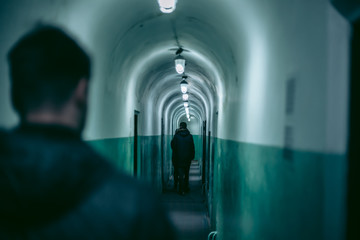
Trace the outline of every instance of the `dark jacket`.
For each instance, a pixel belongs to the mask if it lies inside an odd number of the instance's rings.
[[[175,134],[171,142],[172,153],[172,157],[173,163],[175,167],[185,167],[190,165],[191,164],[191,160],[193,160],[195,155],[195,149],[193,137],[190,133],[188,129],[184,128],[186,129],[178,129]]]
[[[132,178],[118,172],[113,165],[106,161],[81,140],[79,134],[67,128],[56,126],[33,125],[22,127],[13,132],[0,131],[0,239],[136,239],[174,239],[172,228],[167,219],[157,197],[148,189]]]

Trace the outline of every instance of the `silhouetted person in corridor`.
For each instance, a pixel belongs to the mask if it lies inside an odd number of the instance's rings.
[[[194,158],[195,154],[195,149],[193,137],[190,133],[185,122],[180,122],[180,128],[176,130],[176,132],[171,142],[172,153],[172,157],[173,163],[177,177],[174,173],[174,178],[178,178],[179,184],[179,193],[183,196],[189,189],[189,173],[191,162]]]
[[[0,131],[0,239],[126,239],[130,240],[151,239],[174,239],[172,228],[157,198],[147,187],[143,186],[134,179],[116,171],[114,166],[100,156],[81,140],[81,133],[84,127],[87,105],[88,88],[90,76],[90,59],[77,43],[61,30],[55,27],[43,26],[32,31],[19,40],[10,51],[8,56],[10,67],[12,102],[20,117],[20,125],[12,131]]]

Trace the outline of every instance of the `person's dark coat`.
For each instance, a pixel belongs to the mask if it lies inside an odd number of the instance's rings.
[[[142,185],[132,178],[118,172],[113,165],[106,161],[81,140],[79,134],[63,127],[37,125],[39,126],[23,126],[14,132],[0,131],[0,239],[126,239],[130,240],[149,239],[174,239],[171,225],[168,221],[157,197],[146,187]]]
[[[195,149],[193,137],[190,133],[188,129],[184,128],[182,129],[178,129],[175,134],[171,142],[172,154],[172,158],[174,166],[179,167],[186,167],[190,166],[191,162],[194,158],[195,154]]]

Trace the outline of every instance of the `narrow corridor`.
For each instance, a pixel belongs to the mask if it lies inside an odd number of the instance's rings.
[[[178,232],[179,240],[198,240],[207,239],[207,235],[210,231],[210,227],[209,220],[205,203],[205,197],[202,193],[201,179],[199,161],[193,161],[190,169],[189,180],[190,192],[183,196],[179,195],[173,188],[173,181],[169,182],[167,187],[162,196],[163,203],[169,210],[170,217]]]
[[[12,131],[23,124],[24,113],[18,111],[26,105],[35,110],[44,108],[44,113],[38,116],[42,123],[79,126],[79,137],[120,171],[151,187],[156,194],[161,193],[161,200],[169,211],[169,215],[178,232],[179,240],[207,239],[210,232],[215,231],[217,240],[251,239],[256,240],[359,240],[360,186],[359,142],[360,104],[360,0],[273,0],[269,1],[211,0],[75,0],[1,0],[0,6],[0,131]],[[32,31],[47,25],[59,28],[72,38],[89,57],[88,69],[72,75],[75,81],[67,86],[77,86],[81,94],[70,97],[70,92],[63,96],[62,91],[67,88],[59,74],[48,74],[50,60],[39,60],[38,68],[43,77],[31,76],[38,61],[27,61],[25,57],[19,57],[30,74],[14,69],[9,56],[20,39]],[[190,192],[181,197],[173,188],[172,171],[173,166],[171,142],[181,122],[186,122],[194,141],[195,155],[191,168]],[[66,54],[55,47],[48,47],[68,60],[63,63],[76,72],[82,68],[71,54]],[[69,107],[47,109],[66,97],[72,100],[79,99]],[[50,187],[47,178],[41,181],[55,194],[60,193],[61,183],[72,179],[59,177],[59,186]],[[162,225],[153,217],[144,219],[152,230]],[[1,151],[10,149],[0,141],[0,177],[4,178]],[[114,211],[108,211],[110,204],[104,204],[105,210],[98,212],[106,219],[112,217]],[[24,79],[25,85],[13,83],[17,75]],[[116,225],[115,229],[124,227],[117,220],[103,226]],[[32,147],[33,151],[45,151],[55,156],[49,149]],[[70,173],[74,173],[73,160],[67,167]],[[106,223],[100,216],[90,220]],[[48,98],[55,103],[39,104]],[[144,205],[137,204],[135,210],[139,212]],[[121,199],[125,201],[129,195],[123,193]],[[156,210],[153,204],[145,210]],[[76,154],[66,149],[63,154]],[[126,204],[119,201],[117,207],[122,207]],[[58,63],[53,69],[63,69]],[[81,167],[79,177],[86,169]],[[147,194],[142,199],[148,203]],[[173,4],[164,8],[163,3]],[[34,173],[33,179],[41,179]],[[0,202],[6,198],[1,194]],[[64,197],[75,195],[71,192]],[[0,210],[0,218],[5,216]]]

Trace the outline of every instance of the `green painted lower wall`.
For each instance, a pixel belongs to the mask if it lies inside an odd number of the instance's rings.
[[[164,162],[164,182],[167,184],[169,181],[172,174],[173,174],[172,163],[171,161],[172,157],[171,143],[172,137],[171,135],[165,135],[164,138],[164,158],[163,156]]]
[[[194,142],[195,148],[195,159],[197,160],[201,160],[202,158],[202,153],[203,155],[202,151],[203,147],[202,149],[203,142],[202,144],[202,136],[200,135],[193,135]]]
[[[162,173],[161,168],[162,164],[161,145],[161,136],[138,136],[138,144],[137,175],[139,179],[146,181],[160,193],[162,190]],[[120,170],[134,176],[134,140],[133,136],[128,138],[121,138],[103,139],[88,141],[88,144],[105,157],[115,164]]]
[[[213,230],[218,230],[218,239],[226,240],[239,239],[255,240],[264,239],[317,239],[344,239],[345,233],[345,215],[346,175],[347,170],[346,156],[297,151],[290,151],[292,159],[285,158],[284,149],[237,142],[233,141],[211,138],[207,154],[208,191],[207,201]],[[167,183],[172,172],[171,159],[171,135],[163,136],[139,136],[138,164],[139,168],[138,173],[139,178],[146,180],[159,191]],[[92,146],[118,166],[123,171],[133,174],[133,138],[119,138],[88,141]],[[202,159],[202,136],[194,136],[196,152],[196,159]]]
[[[138,136],[138,167],[137,174],[141,180],[142,179],[150,183],[158,189],[158,191],[161,191],[163,184],[167,184],[172,173],[171,154],[172,154],[171,145],[172,135],[165,135],[163,136]],[[88,142],[94,149],[111,161],[121,170],[126,172],[132,176],[134,173],[134,137],[129,137],[127,138],[117,138],[93,140],[89,141]],[[201,159],[202,155],[202,137],[194,134],[195,154],[195,159]],[[163,146],[163,153],[161,146]]]
[[[140,142],[140,149],[141,169],[141,173],[140,178],[145,180],[148,182],[160,192],[162,191],[162,172],[161,168],[162,164],[161,151],[161,136],[139,136]]]
[[[128,138],[119,138],[103,139],[87,141],[87,143],[91,146],[102,155],[114,163],[119,169],[128,173],[129,174],[133,175],[133,169],[134,147],[133,149],[134,144],[134,140],[133,136]]]
[[[214,171],[212,209],[211,214],[213,226],[218,232],[218,239],[257,239],[344,239],[346,169],[346,156],[324,154],[296,151],[292,151],[292,160],[284,159],[284,150],[280,148],[269,147],[218,139],[213,139],[214,153],[212,157]]]

